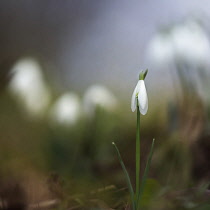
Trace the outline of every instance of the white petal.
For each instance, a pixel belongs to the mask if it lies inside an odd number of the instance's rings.
[[[136,95],[139,91],[140,83],[140,80],[139,80],[136,86],[132,95],[131,102],[131,109],[133,113],[136,109],[137,103],[137,101]]]
[[[144,115],[147,113],[148,107],[148,100],[147,93],[145,85],[144,80],[140,80],[139,89],[138,99],[139,105],[139,109],[141,114]]]

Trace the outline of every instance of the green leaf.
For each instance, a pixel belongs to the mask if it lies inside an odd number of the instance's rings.
[[[145,186],[147,179],[149,170],[151,163],[151,161],[154,149],[154,145],[155,139],[153,139],[149,155],[147,161],[146,166],[142,180],[140,187],[140,191],[138,199],[138,202],[140,202],[142,194],[144,191]]]
[[[125,166],[120,154],[120,153],[115,143],[113,141],[112,143],[114,146],[117,152],[117,153],[121,166],[126,177],[126,179],[128,186],[131,197],[131,199],[133,210],[135,210],[135,198],[133,188],[131,183],[130,178]]]
[[[198,189],[198,195],[201,195],[207,191],[210,184],[210,182],[206,182],[208,183],[202,183],[200,187]]]
[[[140,202],[139,203],[139,208],[142,209],[146,209],[151,205],[154,200],[154,197],[156,197],[158,192],[160,191],[161,187],[159,183],[154,179],[149,179],[149,178],[146,180],[144,192],[142,193]]]

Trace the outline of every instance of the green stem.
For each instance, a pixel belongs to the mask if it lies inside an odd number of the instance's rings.
[[[136,199],[136,209],[138,210],[138,202],[140,186],[140,180],[139,182],[140,176],[140,113],[138,105],[137,108],[137,120],[136,137],[136,197],[135,195]]]
[[[130,193],[132,205],[132,209],[135,210],[136,210],[135,205],[135,198],[133,189],[130,178],[125,166],[119,151],[115,143],[113,141],[112,143],[114,146],[117,152],[118,157],[122,168],[125,175],[128,186],[129,191]]]

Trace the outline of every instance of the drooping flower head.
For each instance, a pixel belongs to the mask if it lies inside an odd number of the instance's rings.
[[[79,119],[81,115],[81,103],[79,98],[76,93],[71,92],[67,92],[65,93],[59,97],[53,105],[50,111],[50,121],[51,119],[54,124],[54,122],[61,125],[62,126],[72,126],[76,124],[76,123]]]
[[[117,98],[105,87],[101,85],[95,85],[97,84],[90,86],[85,92],[83,100],[84,110],[85,114],[90,117],[94,115],[97,107],[100,107],[107,111],[114,111],[117,107]]]
[[[45,80],[42,69],[37,60],[33,58],[28,57],[21,59],[12,67],[11,72],[11,79],[8,87],[10,92],[20,104],[27,112],[30,116],[34,117],[38,117],[43,115],[46,111],[50,103],[51,97],[51,92]]]
[[[144,115],[147,113],[148,107],[148,100],[147,93],[144,80],[147,74],[148,70],[144,71],[142,71],[139,76],[139,80],[134,90],[131,101],[131,109],[133,112],[137,109],[135,108],[138,107],[141,114]]]

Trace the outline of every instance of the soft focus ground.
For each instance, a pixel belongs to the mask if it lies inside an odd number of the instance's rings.
[[[135,142],[135,115],[121,105],[115,112],[109,113],[101,108],[97,109],[95,115],[90,119],[83,118],[71,127],[62,127],[50,124],[47,118],[37,119],[28,118],[26,114],[20,109],[4,88],[1,93],[1,101],[0,105],[1,115],[0,123],[1,129],[1,146],[0,150],[1,156],[1,203],[13,204],[29,205],[30,209],[43,209],[55,207],[61,209],[129,209],[129,196],[124,176],[111,142],[115,141],[119,148],[132,179],[134,182],[135,164],[134,160]],[[145,209],[209,209],[208,203],[209,197],[208,184],[209,166],[208,162],[209,152],[208,134],[203,131],[205,125],[200,116],[196,116],[197,112],[193,112],[195,116],[190,116],[186,110],[182,113],[183,109],[176,104],[174,114],[172,109],[166,116],[164,106],[150,108],[148,117],[142,117],[142,171],[152,138],[156,139],[155,151],[152,162],[150,177],[142,203]],[[173,130],[174,119],[169,120],[169,115],[177,115],[183,122],[187,121],[185,131],[183,126]],[[203,126],[196,126],[201,122]]]

